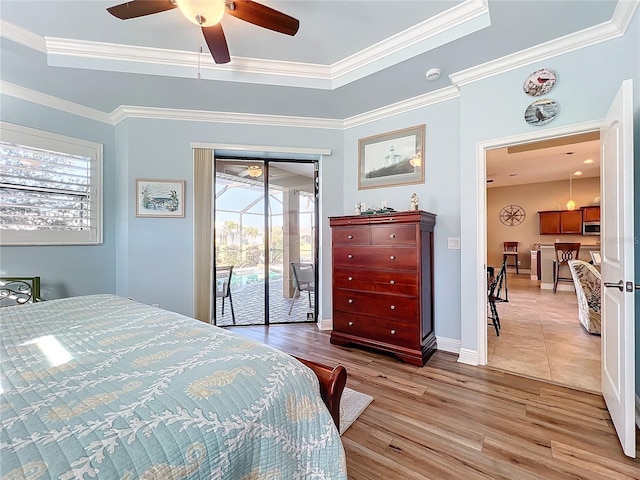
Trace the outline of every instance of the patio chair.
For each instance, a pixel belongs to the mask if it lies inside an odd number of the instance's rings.
[[[224,315],[225,302],[225,298],[229,298],[233,325],[237,324],[236,323],[231,290],[231,280],[234,266],[217,266],[215,269],[215,292],[216,300],[222,297],[222,315]]]
[[[315,269],[313,264],[309,263],[291,263],[293,274],[293,282],[295,288],[289,312],[289,315],[291,315],[294,303],[299,292],[306,291],[308,292],[309,304],[309,308],[312,308],[311,297],[311,293],[315,291]]]

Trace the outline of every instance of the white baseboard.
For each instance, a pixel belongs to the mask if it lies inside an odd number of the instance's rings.
[[[478,352],[476,351],[460,348],[458,362],[463,363],[470,365],[477,366],[478,364]]]
[[[436,337],[437,345],[437,349],[448,352],[458,354],[460,353],[461,345],[461,341],[459,340],[441,337]]]
[[[635,401],[635,415],[636,425],[639,429],[640,427],[640,395],[636,394]]]
[[[319,316],[318,315],[317,328],[322,331],[331,330],[333,329],[333,322],[332,318],[323,318]]]

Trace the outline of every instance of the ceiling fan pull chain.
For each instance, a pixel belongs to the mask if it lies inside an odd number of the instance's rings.
[[[197,79],[201,79],[200,64],[200,57],[203,50],[201,45],[199,48],[199,51],[197,57]]]

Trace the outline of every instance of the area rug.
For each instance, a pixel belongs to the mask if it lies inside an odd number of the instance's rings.
[[[340,408],[340,434],[342,435],[346,431],[373,400],[373,397],[347,388],[345,388],[341,399]]]

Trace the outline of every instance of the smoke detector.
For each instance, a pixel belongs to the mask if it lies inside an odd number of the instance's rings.
[[[426,74],[426,79],[429,81],[438,80],[436,79],[440,78],[442,72],[441,69],[436,67],[437,68],[432,68],[427,71]]]

